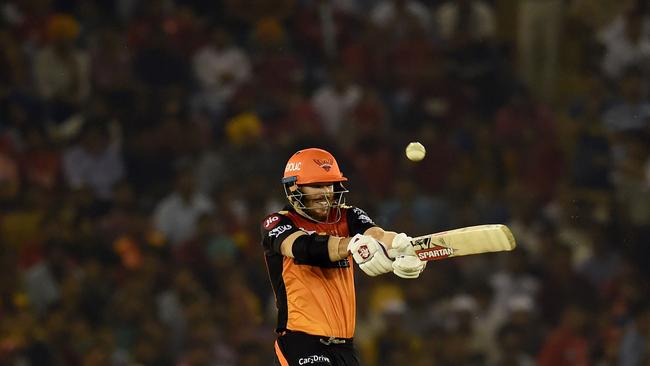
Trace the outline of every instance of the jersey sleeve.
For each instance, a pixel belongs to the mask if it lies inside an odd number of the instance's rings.
[[[359,208],[355,207],[350,207],[347,211],[347,219],[350,236],[353,236],[357,234],[362,234],[368,229],[377,225],[374,222],[365,211]]]
[[[268,216],[262,221],[261,228],[262,243],[266,255],[281,254],[280,247],[281,243],[290,235],[295,232],[301,230],[295,226],[295,225],[291,219],[279,213],[275,213]]]

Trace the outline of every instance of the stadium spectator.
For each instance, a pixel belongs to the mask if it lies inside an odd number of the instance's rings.
[[[334,140],[343,137],[345,130],[351,122],[351,116],[353,111],[360,101],[362,96],[361,90],[350,77],[346,70],[339,68],[335,68],[330,71],[329,78],[329,82],[316,90],[312,99],[313,106],[320,118],[327,137]]]
[[[639,6],[628,9],[624,14],[620,15],[601,31],[599,35],[599,40],[605,47],[605,54],[601,64],[604,72],[607,77],[613,80],[619,79],[627,68],[631,66],[646,64],[650,58],[650,15]]]
[[[38,52],[34,59],[34,80],[40,97],[48,104],[49,114],[54,122],[59,123],[76,113],[78,109],[88,97],[90,92],[90,74],[89,57],[87,51],[76,46],[75,41],[81,29],[78,23],[72,16],[63,14],[52,15],[47,24],[46,33],[48,41]]]
[[[174,189],[156,205],[152,216],[154,224],[157,230],[161,232],[169,243],[174,246],[180,246],[184,240],[188,240],[195,234],[197,223],[202,214],[208,213],[214,211],[214,205],[209,198],[196,190],[195,180],[191,169],[185,167],[179,169],[175,176]]]
[[[617,134],[623,132],[638,132],[647,130],[650,120],[650,100],[643,80],[643,73],[639,67],[632,66],[622,71],[621,77],[618,81],[618,91],[616,100],[603,112],[602,121],[603,125],[609,132]]]
[[[0,2],[0,269],[0,365],[264,365],[274,357],[275,303],[257,241],[261,217],[282,209],[281,187],[268,188],[288,153],[314,146],[334,150],[344,171],[353,173],[350,198],[385,225],[423,234],[470,225],[501,222],[510,225],[519,247],[513,252],[432,262],[417,281],[356,276],[358,318],[355,339],[362,365],[408,365],[605,364],[639,365],[647,362],[647,324],[650,157],[648,146],[648,2],[643,0],[494,0],[202,1],[198,0],[92,1],[7,0]],[[425,159],[415,164],[403,158],[403,146],[418,140],[428,149]],[[455,298],[458,311],[448,311]]]
[[[560,0],[522,0],[518,2],[517,20],[517,52],[519,61],[520,75],[534,94],[548,101],[553,95],[558,80],[559,56],[565,13],[565,3]]]
[[[648,348],[648,340],[650,336],[650,308],[647,304],[641,303],[636,306],[631,315],[631,320],[626,326],[621,345],[618,362],[622,366],[642,365],[650,360],[650,352]]]
[[[419,27],[429,32],[432,27],[432,21],[429,9],[422,3],[416,0],[382,0],[375,5],[371,10],[370,17],[371,21],[379,27],[385,32],[395,35],[400,35],[407,29],[413,26]]]
[[[247,54],[233,43],[225,29],[218,27],[210,30],[210,42],[196,51],[193,57],[193,70],[200,89],[197,98],[197,109],[209,112],[214,115],[223,114],[227,103],[241,85],[250,80],[251,76],[251,63]]]
[[[563,310],[558,326],[551,331],[539,354],[537,362],[540,366],[561,365],[588,365],[590,355],[589,341],[586,334],[586,329],[588,314],[582,306],[575,304],[570,304]]]
[[[121,150],[121,143],[118,136],[112,136],[104,120],[87,120],[79,133],[78,142],[66,149],[63,155],[63,170],[67,184],[72,190],[87,188],[100,200],[107,201],[111,199],[113,185],[123,178],[125,173],[124,163]]]
[[[446,2],[439,7],[436,12],[436,18],[439,29],[440,36],[447,41],[457,43],[476,42],[485,41],[494,37],[496,31],[495,16],[490,6],[481,0],[460,0],[462,1]]]

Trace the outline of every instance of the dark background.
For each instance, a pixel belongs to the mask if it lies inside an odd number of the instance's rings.
[[[348,202],[365,209],[381,226],[415,236],[451,228],[488,223],[508,223],[518,241],[517,251],[432,262],[418,280],[404,282],[391,274],[372,279],[357,271],[358,314],[356,341],[365,365],[650,365],[650,317],[648,279],[650,219],[650,73],[650,10],[647,1],[569,0],[343,0],[329,1],[285,0],[211,1],[189,0],[10,0],[0,2],[0,365],[270,365],[273,351],[275,311],[259,241],[260,220],[285,203],[280,181],[285,162],[297,148],[320,147],[333,151],[350,182]],[[409,141],[421,141],[429,151],[423,162],[411,163],[403,155]]]

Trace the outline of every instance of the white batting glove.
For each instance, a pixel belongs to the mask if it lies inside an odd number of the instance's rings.
[[[382,244],[371,236],[356,234],[350,241],[348,245],[348,251],[351,252],[355,261],[364,272],[370,276],[375,276],[393,271],[392,261],[388,256],[386,250]]]
[[[415,256],[415,252],[411,244],[412,237],[411,237],[404,233],[398,233],[394,238],[391,243],[391,249],[388,250],[389,257],[393,258],[397,258],[397,257],[402,255],[409,256]]]
[[[424,270],[426,266],[426,262],[420,260],[417,256],[411,255],[400,255],[393,261],[392,265],[394,274],[402,278],[411,279],[419,277],[420,273]]]

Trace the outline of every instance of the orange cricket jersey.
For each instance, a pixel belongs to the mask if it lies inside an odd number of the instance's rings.
[[[274,213],[266,217],[262,223],[262,244],[264,248],[267,269],[275,296],[278,315],[276,331],[279,333],[285,330],[299,331],[314,335],[344,338],[352,338],[354,333],[356,308],[353,269],[351,256],[343,260],[320,265],[313,265],[301,263],[295,259],[283,256],[280,251],[280,246],[283,240],[292,233],[301,230],[309,234],[323,234],[346,237],[364,232],[375,224],[363,210],[353,207],[342,207],[342,217],[339,222],[332,224],[317,223],[299,215],[288,205],[285,210]]]

